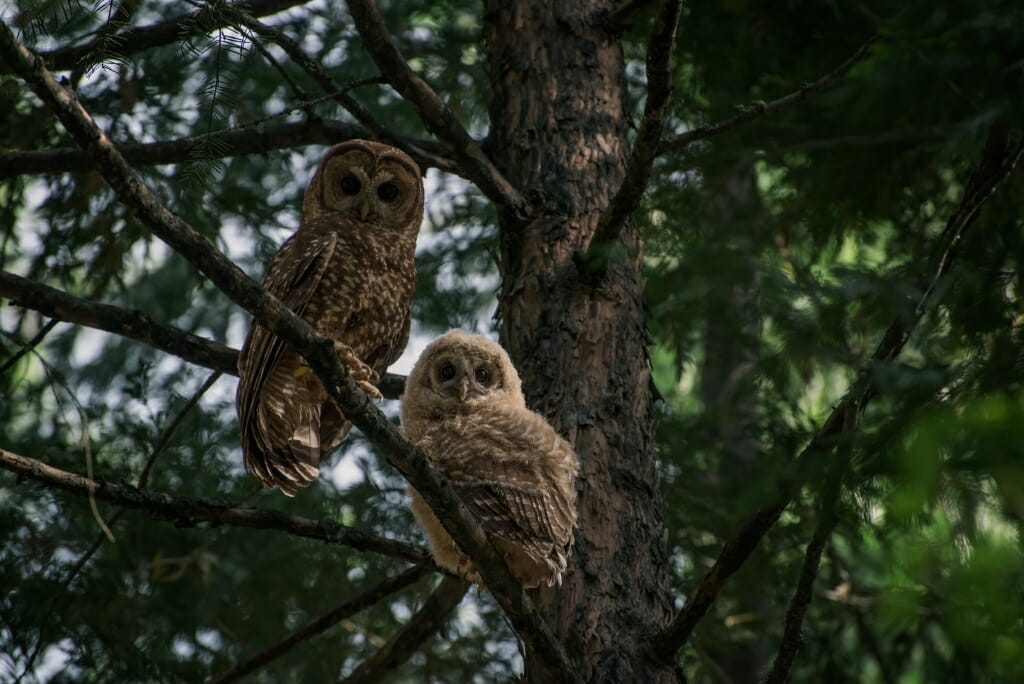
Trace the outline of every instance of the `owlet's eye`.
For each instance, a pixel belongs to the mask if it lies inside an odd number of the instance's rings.
[[[388,182],[380,185],[377,189],[377,194],[380,199],[385,202],[390,202],[397,198],[399,191],[397,186],[392,183]]]
[[[475,372],[475,377],[478,383],[482,384],[486,383],[489,377],[488,371],[483,368],[478,368]]]
[[[449,363],[441,368],[440,375],[443,380],[451,380],[455,375],[455,367]]]
[[[352,175],[342,177],[340,185],[342,192],[348,195],[355,195],[361,190],[361,184],[359,179]]]

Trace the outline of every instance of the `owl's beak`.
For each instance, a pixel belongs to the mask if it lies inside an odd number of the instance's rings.
[[[467,377],[463,377],[460,382],[459,387],[460,397],[460,401],[465,402],[467,398],[469,391],[469,380]]]
[[[369,198],[363,195],[359,202],[359,207],[358,207],[361,220],[365,221],[367,216],[369,213],[371,208]]]

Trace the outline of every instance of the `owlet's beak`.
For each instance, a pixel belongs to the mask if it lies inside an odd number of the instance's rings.
[[[463,377],[460,381],[459,388],[460,397],[460,401],[465,402],[467,398],[469,391],[469,380],[467,377]]]
[[[371,209],[369,197],[365,195],[360,198],[358,208],[361,220],[364,222]]]

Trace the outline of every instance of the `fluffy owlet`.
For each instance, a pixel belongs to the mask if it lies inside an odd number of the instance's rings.
[[[576,520],[575,481],[579,463],[574,450],[543,417],[526,407],[518,375],[503,347],[483,337],[455,329],[436,339],[425,349],[408,378],[401,405],[402,428],[407,437],[421,447],[430,463],[449,479],[462,502],[470,509],[523,586],[529,588],[559,584],[566,566]],[[462,553],[418,493],[410,487],[412,513],[426,533],[436,563],[469,580],[481,583],[473,563]]]
[[[300,226],[273,257],[262,285],[321,334],[335,340],[340,358],[363,389],[377,398],[381,397],[374,384],[386,367],[402,354],[409,337],[411,302],[415,285],[414,248],[423,213],[423,187],[418,164],[398,149],[371,141],[354,140],[333,146],[322,160],[305,193]],[[289,497],[316,478],[322,456],[342,441],[351,426],[298,354],[258,323],[253,324],[240,353],[237,407],[246,468],[266,486],[277,486]]]

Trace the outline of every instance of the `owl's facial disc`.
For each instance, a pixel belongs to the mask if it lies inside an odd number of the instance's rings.
[[[468,359],[455,359],[441,358],[434,364],[434,382],[439,392],[443,395],[457,400],[463,403],[482,399],[488,396],[500,387],[500,380],[489,364]]]

